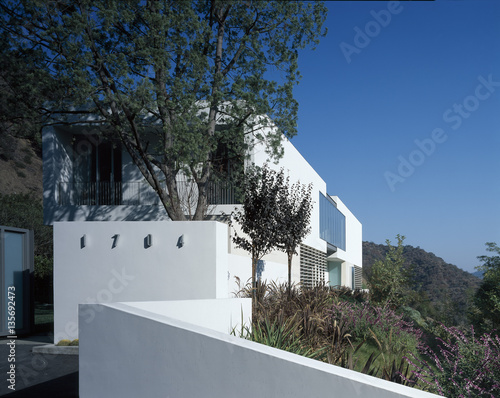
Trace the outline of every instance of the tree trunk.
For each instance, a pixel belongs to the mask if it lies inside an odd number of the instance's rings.
[[[252,321],[253,323],[256,319],[257,311],[257,287],[256,276],[257,264],[258,260],[255,254],[253,252],[252,254]]]

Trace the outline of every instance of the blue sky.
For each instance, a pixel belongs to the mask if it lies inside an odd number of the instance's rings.
[[[405,243],[422,248],[468,271],[474,271],[478,255],[486,254],[485,242],[500,242],[500,1],[442,0],[433,2],[402,2],[388,9],[388,2],[368,1],[326,2],[329,12],[327,20],[328,34],[314,51],[303,50],[299,64],[303,78],[293,93],[300,104],[298,134],[291,141],[326,182],[330,194],[339,196],[362,223],[364,240],[383,244],[387,238],[394,242],[397,233],[406,235]]]

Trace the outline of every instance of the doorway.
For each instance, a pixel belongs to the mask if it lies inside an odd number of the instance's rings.
[[[10,227],[0,226],[0,271],[2,276],[1,280],[0,289],[1,296],[0,301],[1,305],[0,332],[0,336],[15,335],[20,335],[29,333],[33,324],[33,284],[32,284],[34,256],[33,231]]]

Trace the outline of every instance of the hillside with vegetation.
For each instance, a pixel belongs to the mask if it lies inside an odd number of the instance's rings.
[[[418,247],[405,245],[403,249],[404,267],[409,276],[413,296],[412,305],[418,309],[424,315],[449,324],[459,325],[467,323],[467,308],[471,297],[479,287],[481,280],[476,276],[463,270],[452,264],[447,263],[441,258]],[[363,242],[363,271],[365,279],[369,281],[371,276],[373,263],[384,259],[388,251],[388,246],[371,242]]]
[[[42,161],[40,149],[34,145],[32,141],[28,139],[14,137],[4,132],[0,139],[0,194],[30,194],[42,201]]]

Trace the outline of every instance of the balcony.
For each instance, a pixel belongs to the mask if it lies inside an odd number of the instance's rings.
[[[142,182],[96,182],[80,183],[60,182],[58,185],[58,205],[63,206],[73,205],[74,206],[101,206],[108,205],[112,206],[129,205],[159,205],[160,201],[157,195],[149,184]],[[233,183],[229,181],[218,181],[207,183],[207,197],[209,205],[236,204],[242,203]],[[198,190],[196,184],[190,181],[178,181],[178,190],[181,201],[185,204],[195,204],[198,198]]]

